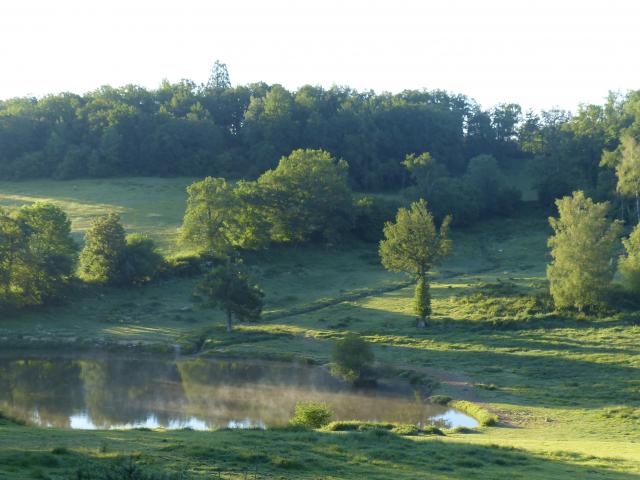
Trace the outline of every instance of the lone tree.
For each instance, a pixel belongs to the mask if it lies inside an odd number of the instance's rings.
[[[609,202],[595,203],[580,190],[555,201],[559,214],[559,218],[548,218],[555,234],[549,238],[548,245],[551,249],[552,262],[547,266],[547,276],[550,286],[550,292],[557,308],[577,308],[580,312],[583,308],[601,305],[614,274],[614,252],[622,227],[619,221],[609,221],[606,216],[610,208]]]
[[[628,289],[635,293],[640,293],[640,225],[637,225],[627,239],[623,239],[623,243],[625,250],[625,255],[620,256],[619,264],[619,268]]]
[[[85,245],[80,255],[80,264],[79,268],[80,276],[87,281],[105,284],[119,283],[122,279],[126,248],[125,233],[118,214],[110,213],[95,219],[85,235]]]
[[[422,199],[417,202],[412,203],[409,210],[402,208],[398,210],[395,223],[387,222],[384,227],[384,238],[380,243],[379,252],[383,266],[388,270],[408,273],[416,278],[414,309],[418,319],[418,327],[422,328],[426,327],[426,319],[431,313],[431,299],[429,291],[429,270],[449,254],[451,249],[451,242],[448,235],[451,216],[445,217],[438,231],[435,226],[432,214],[428,211],[426,201]]]
[[[222,90],[226,89],[231,88],[231,84],[228,69],[226,64],[222,63],[218,60],[216,60],[212,68],[211,73],[206,86],[208,89],[217,90]]]
[[[233,316],[240,321],[254,321],[259,319],[262,313],[264,293],[259,286],[250,284],[248,276],[242,267],[241,263],[229,260],[223,265],[215,267],[206,277],[202,284],[198,287],[199,292],[205,295],[209,306],[223,310],[226,314],[227,320],[226,331],[231,333]]]

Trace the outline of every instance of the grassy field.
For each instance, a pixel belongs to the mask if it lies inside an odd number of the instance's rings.
[[[0,320],[0,348],[87,347],[119,348],[123,345],[143,344],[146,349],[171,350],[176,346],[198,354],[327,362],[332,342],[350,330],[364,334],[373,344],[379,365],[420,377],[431,392],[478,403],[501,417],[499,426],[479,429],[479,433],[405,437],[383,432],[218,431],[213,433],[138,431],[83,432],[25,427],[0,420],[0,478],[69,478],[80,468],[135,454],[138,464],[204,479],[221,470],[223,478],[243,478],[243,468],[258,466],[260,478],[405,478],[640,479],[640,316],[633,312],[611,310],[597,316],[560,314],[550,307],[544,278],[549,230],[543,213],[532,210],[516,218],[491,221],[454,234],[454,254],[433,276],[433,317],[427,330],[417,331],[411,311],[412,288],[403,276],[386,273],[379,265],[375,245],[355,244],[338,249],[306,248],[275,250],[250,260],[254,275],[267,293],[265,318],[260,323],[241,325],[233,334],[225,334],[220,314],[204,308],[192,293],[198,279],[174,279],[135,289],[91,290],[74,303]],[[185,180],[126,179],[113,181],[39,182],[0,184],[1,201],[56,198],[74,218],[74,228],[80,231],[99,206],[107,204],[122,213],[128,228],[155,236],[168,252],[183,209]]]
[[[186,196],[186,187],[193,182],[194,178],[124,178],[122,179],[54,181],[44,180],[17,182],[0,182],[0,206],[20,205],[40,201],[52,202],[64,209],[72,220],[72,228],[75,236],[79,241],[94,217],[112,211],[120,214],[125,228],[130,232],[144,232],[153,238],[165,253],[175,252],[175,243],[184,212]]]

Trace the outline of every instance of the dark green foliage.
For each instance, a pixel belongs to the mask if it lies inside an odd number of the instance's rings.
[[[79,274],[80,278],[90,283],[114,285],[125,285],[146,283],[161,273],[167,273],[170,266],[165,265],[164,257],[158,252],[154,242],[144,234],[132,234],[126,235],[119,216],[113,212],[95,219],[85,234],[85,245],[80,255]]]
[[[44,203],[38,203],[22,207],[11,213],[0,209],[0,306],[18,307],[43,304],[63,297],[74,271],[77,252],[77,247],[70,235],[70,222],[65,213],[59,207]]]
[[[370,371],[370,367],[374,360],[374,354],[369,343],[360,336],[356,334],[351,333],[339,340],[334,345],[331,354],[332,363],[331,370],[333,374],[355,383],[362,379]]]
[[[428,401],[431,403],[441,405],[447,405],[452,399],[451,397],[443,395],[435,395],[430,397],[429,396]]]
[[[172,84],[165,80],[157,89],[149,90],[131,85],[119,88],[106,86],[82,96],[68,93],[39,98],[16,98],[0,101],[0,179],[129,176],[215,175],[249,179],[275,167],[280,157],[298,149],[321,149],[350,162],[350,183],[358,189],[387,190],[407,187],[407,174],[401,163],[410,169],[418,190],[411,198],[428,200],[438,221],[451,212],[457,225],[475,220],[467,190],[459,201],[454,194],[458,186],[450,181],[463,179],[470,158],[490,155],[504,172],[529,162],[540,201],[551,207],[554,200],[577,189],[604,193],[607,200],[614,200],[615,192],[606,176],[601,176],[600,165],[624,173],[624,153],[633,150],[622,145],[622,139],[639,139],[638,92],[621,95],[611,94],[604,105],[582,105],[574,116],[560,109],[522,115],[519,105],[503,103],[485,111],[469,97],[442,91],[410,90],[394,95],[360,92],[344,87],[323,88],[306,85],[294,91],[263,83],[232,87],[225,64],[216,63],[206,86],[187,80]],[[620,194],[631,197],[628,203],[621,197],[616,205],[625,216],[635,212],[633,179],[620,182]],[[490,204],[502,205],[508,209],[518,201],[516,192],[495,192]],[[432,157],[414,153],[429,151]],[[500,215],[506,211],[494,205]]]
[[[85,234],[85,245],[80,255],[79,275],[87,282],[103,284],[114,284],[121,283],[124,278],[124,266],[126,251],[125,231],[121,224],[119,215],[112,213],[96,218]]]
[[[298,402],[295,408],[295,412],[291,420],[291,425],[301,426],[314,429],[323,427],[328,424],[333,414],[330,408],[325,404],[314,402]]]
[[[463,125],[473,102],[468,98],[439,91],[406,91],[397,95],[365,93],[342,87],[326,89],[306,85],[291,93],[279,85],[256,84],[232,87],[225,64],[214,65],[210,80],[204,87],[188,80],[172,84],[165,81],[154,91],[135,86],[116,88],[106,86],[81,96],[73,94],[50,95],[40,99],[18,98],[0,101],[0,178],[10,179],[42,177],[67,178],[127,175],[169,175],[254,177],[275,166],[279,157],[299,148],[322,148],[352,163],[351,179],[358,187],[372,189],[401,187],[404,175],[400,163],[406,154],[429,148],[438,158],[445,159],[452,173],[464,170],[466,144],[474,136],[463,134]],[[497,137],[498,131],[489,124],[490,136]],[[497,148],[500,142],[489,145]]]
[[[493,155],[480,155],[470,159],[465,176],[452,177],[445,167],[427,153],[417,156],[409,154],[403,163],[410,173],[414,185],[405,190],[405,195],[412,199],[424,198],[431,206],[434,217],[441,222],[448,215],[452,215],[456,225],[467,225],[481,218],[513,213],[519,205],[521,193],[517,189],[509,187],[506,179]]]
[[[255,321],[259,319],[262,313],[264,292],[257,286],[249,283],[249,278],[241,263],[229,260],[222,265],[214,267],[198,288],[198,292],[204,295],[210,307],[222,309],[226,314],[227,320],[226,327],[229,333],[232,329],[232,321],[234,317],[240,321]]]
[[[424,192],[423,197],[427,200],[429,204],[435,219],[441,223],[450,214],[453,225],[468,225],[473,223],[479,219],[481,215],[481,210],[477,198],[476,191],[462,178],[443,177],[434,182],[433,186],[430,191]],[[409,190],[407,193],[410,197],[418,196]]]
[[[221,178],[208,177],[188,187],[188,200],[181,233],[182,242],[207,253],[222,258],[231,254],[235,249],[256,250],[266,246],[269,241],[281,243],[320,240],[329,243],[334,243],[351,230],[353,221],[351,190],[347,182],[348,165],[343,161],[337,161],[326,152],[318,150],[297,150],[282,158],[277,168],[267,171],[256,181],[242,181],[233,186]]]
[[[479,204],[480,211],[486,216],[510,214],[517,209],[520,199],[520,192],[515,189],[508,187],[506,179],[501,171],[495,158],[490,155],[481,155],[470,159],[465,176],[465,181],[475,190]]]
[[[383,228],[385,223],[393,219],[400,205],[400,201],[367,196],[367,197],[358,198],[354,203],[354,213],[353,234],[358,238],[366,242],[377,242],[381,241]]]
[[[126,244],[125,248],[123,272],[125,282],[137,284],[145,283],[153,279],[163,267],[164,261],[164,257],[158,252],[154,242],[147,236],[143,234],[128,234],[125,239]]]
[[[351,229],[352,221],[352,207],[351,190],[347,182],[348,164],[343,160],[337,161],[327,152],[320,150],[295,150],[287,157],[282,157],[277,167],[264,173],[258,180],[258,185],[262,192],[272,240],[280,242],[303,241],[313,239],[320,239],[331,242],[337,241],[343,233]]]

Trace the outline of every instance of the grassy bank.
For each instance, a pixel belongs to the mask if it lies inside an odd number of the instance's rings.
[[[568,452],[533,451],[489,444],[470,444],[467,439],[482,435],[461,435],[409,437],[378,430],[361,432],[221,431],[210,433],[182,431],[162,432],[128,431],[93,432],[48,430],[44,442],[41,430],[4,424],[0,428],[0,473],[3,477],[21,479],[44,478],[74,478],[78,471],[100,473],[107,467],[112,473],[120,462],[127,462],[132,455],[138,468],[148,473],[172,472],[178,478],[214,478],[220,473],[223,478],[244,478],[244,471],[257,472],[257,478],[357,478],[386,479],[391,477],[404,479],[425,478],[443,479],[496,478],[524,479],[587,478],[630,480],[636,477],[621,460]]]
[[[636,313],[614,310],[596,315],[569,315],[554,311],[549,305],[544,278],[548,229],[544,213],[532,212],[518,218],[495,220],[454,234],[454,254],[436,273],[432,287],[434,315],[427,330],[416,330],[412,313],[412,289],[404,277],[387,273],[379,265],[375,245],[357,244],[338,249],[308,248],[275,250],[251,260],[254,276],[267,292],[265,317],[261,323],[240,325],[233,334],[224,333],[220,314],[204,308],[192,294],[197,279],[176,279],[130,290],[91,290],[72,304],[24,314],[0,321],[0,347],[70,347],[142,344],[145,348],[172,349],[175,344],[198,354],[266,358],[299,358],[326,363],[333,341],[349,331],[359,332],[372,342],[379,365],[407,375],[426,385],[429,392],[471,402],[499,419],[499,426],[479,429],[481,433],[410,437],[372,432],[223,431],[211,433],[181,432],[90,432],[35,429],[0,420],[0,478],[62,478],[89,462],[103,463],[134,453],[141,465],[205,478],[220,468],[230,478],[242,478],[242,468],[258,466],[264,478],[492,478],[595,478],[640,479],[640,320]],[[144,215],[135,228],[159,236],[171,223]],[[23,184],[0,185],[0,195],[36,196]],[[73,200],[85,204],[99,203],[86,186],[86,198]]]

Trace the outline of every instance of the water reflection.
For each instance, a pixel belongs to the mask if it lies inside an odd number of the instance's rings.
[[[98,359],[40,358],[0,358],[0,410],[38,425],[82,429],[105,428],[190,428],[200,430],[220,428],[262,428],[285,425],[292,414],[296,401],[313,400],[328,403],[334,411],[336,419],[401,422],[423,425],[436,423],[447,426],[476,426],[475,420],[445,407],[425,404],[407,388],[400,385],[384,384],[375,389],[354,389],[334,379],[322,368],[281,364],[196,359],[173,361],[144,358],[122,358],[106,356]]]

